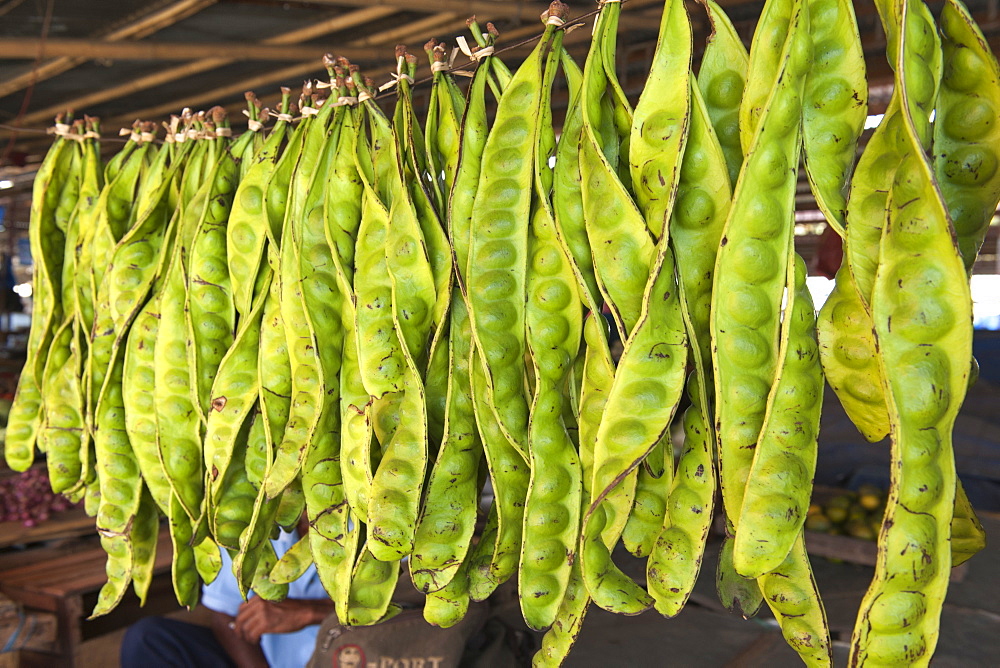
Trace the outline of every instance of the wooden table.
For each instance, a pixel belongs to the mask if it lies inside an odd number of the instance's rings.
[[[55,613],[58,619],[60,646],[59,656],[53,657],[53,665],[72,666],[75,650],[83,640],[130,624],[143,615],[156,614],[178,608],[172,596],[169,575],[172,553],[169,535],[164,527],[159,536],[152,583],[145,608],[140,611],[138,600],[130,590],[116,609],[107,615],[93,620],[87,620],[96,601],[98,593],[106,581],[105,566],[107,556],[98,544],[77,552],[40,560],[0,571],[0,590],[9,597],[26,607]]]
[[[32,527],[27,527],[21,522],[0,522],[0,548],[46,541],[77,537],[83,535],[96,533],[95,522],[94,518],[87,516],[83,507],[77,507],[51,515],[49,520],[40,523]]]

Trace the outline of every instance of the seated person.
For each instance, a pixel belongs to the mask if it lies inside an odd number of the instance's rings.
[[[147,617],[128,628],[121,647],[121,668],[148,668],[152,666],[207,667],[238,666],[242,668],[303,668],[311,657],[320,623],[333,611],[333,604],[320,582],[314,565],[289,586],[288,597],[280,602],[265,601],[250,592],[245,602],[240,594],[228,552],[222,549],[222,567],[215,581],[203,587],[202,604],[211,611],[211,627],[206,627],[172,619]],[[279,557],[297,541],[299,532],[284,532],[272,542]],[[300,522],[300,530],[305,528],[305,522]]]

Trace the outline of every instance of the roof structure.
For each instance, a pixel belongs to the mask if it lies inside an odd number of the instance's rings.
[[[33,172],[51,140],[43,132],[57,113],[68,109],[101,117],[103,134],[112,136],[136,119],[161,121],[184,108],[204,109],[217,104],[226,107],[235,128],[242,123],[243,92],[253,89],[265,104],[276,101],[279,85],[296,86],[306,79],[326,76],[320,58],[326,53],[346,56],[381,84],[394,68],[394,45],[403,44],[419,55],[425,42],[433,37],[454,46],[456,35],[468,35],[466,20],[474,13],[483,26],[491,20],[502,34],[497,48],[510,48],[503,58],[515,67],[543,28],[538,19],[548,2],[533,0],[110,0],[0,0],[0,179],[10,180],[14,191],[29,189]],[[624,0],[618,51],[619,79],[634,102],[643,88],[655,46],[663,0]],[[885,58],[885,37],[872,0],[857,0],[855,6],[871,84],[870,114],[882,112],[892,91],[892,72]],[[720,0],[742,38],[748,45],[764,0]],[[968,0],[967,4],[996,51],[1000,44],[1000,0]],[[711,29],[704,9],[694,2],[688,2],[695,34],[695,66]],[[587,18],[587,27],[566,35],[566,45],[580,62],[585,58],[592,20]],[[808,223],[815,208],[804,179],[800,186],[803,222]],[[596,2],[570,0],[571,18],[593,13]],[[557,88],[553,103],[565,106],[568,96]],[[418,74],[429,75],[428,63],[423,60]],[[935,14],[943,3],[935,0],[929,3]],[[419,85],[414,102],[421,104]],[[0,191],[0,198],[15,193]]]

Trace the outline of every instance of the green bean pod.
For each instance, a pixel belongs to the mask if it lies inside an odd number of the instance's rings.
[[[315,239],[311,239],[310,248],[303,248],[305,231],[292,222],[292,215],[299,216],[299,206],[289,207],[294,214],[286,215],[286,227],[282,235],[280,268],[282,273],[280,279],[273,277],[280,286],[279,311],[285,334],[290,381],[287,385],[290,391],[290,401],[279,400],[280,406],[287,404],[289,412],[283,430],[272,430],[272,437],[275,447],[273,464],[264,483],[264,489],[269,498],[275,498],[288,486],[300,470],[320,418],[327,389],[318,349],[318,339],[304,295],[307,280],[303,273],[310,271],[313,261],[329,259],[329,249],[317,258]],[[326,248],[325,235],[320,228],[313,233],[320,235],[321,246]],[[266,375],[270,370],[262,365],[259,370]],[[337,324],[335,313],[331,319]]]
[[[506,580],[516,571],[521,547],[525,502],[530,476],[530,470],[526,462],[505,436],[487,397],[488,390],[481,366],[473,362],[471,373],[471,388],[476,421],[482,441],[495,496],[494,504],[497,527],[488,563],[487,576],[480,576],[475,569],[471,575],[473,600],[484,600],[477,595],[477,578],[492,583],[493,588]],[[489,552],[489,546],[484,544],[481,552]]]
[[[244,425],[251,418],[253,409],[258,401],[260,389],[258,367],[262,320],[267,293],[262,293],[255,296],[253,308],[240,321],[239,329],[232,345],[221,361],[211,392],[211,409],[208,416],[204,441],[204,457],[208,473],[207,484],[211,489],[210,504],[214,506],[221,495],[226,494],[229,485],[225,481],[231,466],[235,448],[239,447],[240,433]],[[270,281],[270,267],[265,267],[262,274]],[[233,549],[233,544],[223,543]]]
[[[270,440],[265,433],[267,429],[264,418],[264,408],[260,403],[260,397],[258,393],[258,403],[253,406],[247,436],[244,467],[248,481],[253,485],[255,497],[264,479],[270,465],[272,450]]]
[[[93,328],[94,308],[89,282],[89,277],[92,271],[92,241],[95,223],[99,210],[100,193],[103,186],[97,136],[93,136],[84,144],[85,158],[75,222],[74,238],[67,237],[67,253],[72,252],[72,263],[68,255],[63,270],[63,289],[72,293],[68,300],[74,304],[74,308],[63,316],[73,318],[77,332],[75,345],[71,351],[71,365],[76,368],[76,390],[80,395],[82,421],[79,458],[81,462],[81,481],[95,480],[93,445],[86,414],[87,393],[86,382],[89,354],[89,335]],[[97,135],[98,126],[97,119],[89,119],[88,134]]]
[[[410,179],[411,191],[405,176],[407,167],[420,174],[415,155],[419,152],[412,134],[412,103],[407,82],[400,81],[396,116],[392,130],[380,112],[370,110],[374,140],[374,160],[376,167],[376,186],[389,214],[383,250],[385,266],[391,287],[389,296],[392,330],[389,339],[398,337],[402,354],[402,395],[395,405],[407,416],[406,420],[398,419],[386,438],[381,438],[382,459],[373,476],[368,505],[368,548],[378,559],[388,561],[398,560],[411,552],[427,460],[427,409],[420,371],[426,363],[436,295],[434,274],[415,200],[426,196],[416,179]],[[401,73],[405,60],[397,48]]]
[[[847,415],[868,441],[877,443],[889,433],[889,417],[885,399],[884,376],[876,344],[871,317],[862,300],[849,265],[846,260],[838,270],[834,288],[819,312],[817,326],[820,359],[826,380],[837,395]]]
[[[634,557],[643,558],[650,555],[665,521],[668,497],[673,475],[673,464],[671,460],[669,472],[664,465],[665,449],[670,451],[672,458],[672,448],[666,432],[636,472],[636,487],[634,501],[621,535],[623,545]],[[656,477],[651,470],[653,466],[650,461],[659,449],[659,460],[655,465],[660,475]]]
[[[29,241],[36,268],[32,282],[34,301],[32,323],[27,346],[27,359],[21,374],[9,418],[4,450],[6,462],[15,471],[26,471],[35,459],[34,450],[40,424],[42,395],[41,390],[46,352],[52,340],[54,322],[57,316],[55,299],[58,288],[53,282],[61,273],[63,234],[55,225],[53,215],[66,174],[65,165],[74,148],[70,142],[58,136],[38,170],[34,181],[29,228]]]
[[[227,467],[215,483],[207,504],[208,522],[211,534],[220,546],[232,552],[238,551],[240,537],[252,520],[252,515],[259,484],[251,481],[248,469],[253,466],[252,456],[248,453],[250,445],[250,435],[256,423],[257,431],[261,431],[262,423],[258,406],[255,405],[253,411],[246,419],[234,439]]]
[[[130,136],[119,151],[113,157],[109,159],[104,168],[103,179],[104,183],[109,183],[114,180],[121,168],[129,158],[132,152],[138,145],[136,138]],[[179,118],[173,116],[179,121]]]
[[[746,480],[765,415],[766,400],[776,374],[780,324],[778,316],[786,283],[788,261],[792,253],[794,199],[800,144],[800,122],[802,85],[811,51],[808,29],[808,7],[796,0],[791,14],[777,78],[759,122],[759,126],[736,185],[717,260],[711,312],[712,341],[721,488],[727,519],[734,523],[739,517]]]
[[[562,391],[579,350],[582,333],[582,306],[570,260],[556,235],[554,214],[549,197],[552,177],[547,177],[547,158],[551,153],[543,138],[552,134],[551,88],[562,53],[562,33],[557,33],[547,57],[542,80],[542,100],[538,120],[534,185],[536,198],[529,228],[527,290],[525,312],[526,338],[534,374],[535,384],[528,425],[529,483],[525,502],[523,536],[518,574],[522,614],[530,628],[543,629],[551,625],[567,586],[578,535],[582,485],[582,473],[576,448],[563,421],[565,397]]]
[[[355,274],[365,277],[355,283],[356,306],[355,315],[356,348],[362,381],[367,392],[377,398],[402,389],[402,376],[405,363],[401,346],[392,318],[392,286],[386,260],[385,246],[388,234],[389,214],[365,177],[362,214],[355,251]]]
[[[900,113],[899,92],[895,89],[880,123],[872,135],[858,160],[852,180],[848,200],[847,226],[848,230],[844,249],[845,257],[844,261],[849,268],[861,302],[866,311],[870,313],[871,296],[878,262],[878,250],[884,226],[888,187],[901,157],[896,139],[901,130],[902,120]],[[853,299],[845,282],[845,294],[841,297],[849,301]]]
[[[587,609],[591,600],[583,579],[580,560],[576,560],[573,564],[564,596],[552,625],[542,637],[540,647],[532,659],[532,665],[536,668],[562,665],[569,653],[581,630]]]
[[[268,577],[274,584],[289,584],[302,576],[309,567],[314,563],[309,535],[300,538],[280,557]]]
[[[159,528],[159,515],[156,503],[145,489],[136,514],[131,533],[134,564],[132,574],[132,580],[133,588],[140,602],[144,606],[154,574]]]
[[[721,7],[712,0],[703,0],[712,28],[702,59],[698,75],[698,86],[703,96],[709,117],[725,156],[730,183],[736,184],[744,156],[740,136],[739,111],[746,84],[749,61],[748,53],[730,20]]]
[[[818,356],[813,302],[806,286],[806,268],[803,260],[796,255],[794,266],[790,266],[788,287],[789,303],[785,308],[781,349],[778,357],[779,369],[768,400],[767,413],[748,476],[736,530],[733,561],[737,572],[748,578],[759,577],[776,569],[786,559],[802,529],[809,506],[816,464],[818,435],[824,382]]]
[[[866,663],[926,665],[934,651],[951,562],[949,539],[956,480],[951,440],[953,424],[967,388],[971,347],[971,301],[965,270],[944,203],[923,149],[909,99],[910,85],[904,69],[913,62],[907,59],[906,41],[921,31],[911,29],[911,21],[923,22],[919,7],[906,2],[901,9],[896,84],[901,88],[905,150],[889,195],[888,218],[881,247],[871,309],[886,374],[892,442],[891,490],[882,527],[874,579],[861,604],[851,647],[851,665]]]
[[[105,281],[108,288],[108,303],[117,337],[122,337],[139,309],[146,299],[160,266],[159,258],[173,211],[169,206],[169,192],[178,169],[185,163],[183,159],[175,160],[172,164],[167,163],[168,151],[160,151],[142,181],[142,187],[148,191],[144,198],[148,202],[144,208],[136,206],[137,219],[114,248],[110,256],[110,263],[106,270]]]
[[[133,562],[133,546],[131,534],[142,496],[143,486],[140,470],[126,431],[122,392],[123,350],[118,347],[98,399],[95,417],[96,430],[94,436],[98,479],[101,497],[96,520],[98,531],[102,537],[102,544],[108,553],[107,573],[109,579],[99,596],[94,615],[104,614],[114,608],[120,600],[132,576]]]
[[[606,80],[606,89],[602,100],[601,129],[598,134],[602,137],[604,152],[622,184],[627,191],[632,192],[631,171],[628,158],[630,152],[631,130],[633,123],[633,111],[631,105],[617,76],[618,68],[616,63],[617,49],[617,30],[621,9],[620,3],[606,3],[612,5],[604,11],[606,20],[603,29],[597,33],[600,37],[598,48]]]
[[[666,238],[677,191],[678,178],[687,142],[690,119],[691,90],[688,80],[691,61],[691,26],[686,10],[681,2],[667,2],[663,10],[657,45],[649,77],[633,117],[628,155],[632,187],[648,228],[656,239]],[[665,431],[646,458],[644,469],[638,472],[635,502],[622,534],[626,547],[636,556],[643,557],[648,555],[662,526],[672,474],[672,460],[668,470],[664,464],[664,451],[669,445],[669,431]]]
[[[326,411],[320,423],[318,432],[321,436],[308,451],[302,474],[302,483],[310,526],[308,537],[320,580],[330,596],[336,602],[338,613],[342,612],[346,604],[357,545],[358,533],[357,518],[352,521],[350,508],[342,484],[339,433],[339,416],[334,403],[334,411]]]
[[[331,169],[328,173],[327,192],[323,202],[324,228],[329,246],[335,251],[333,258],[337,270],[343,296],[350,296],[353,306],[353,290],[355,241],[361,221],[363,185],[359,176],[355,153],[358,140],[358,111],[352,106],[345,106],[340,121],[341,127]],[[351,81],[347,80],[349,93]]]
[[[812,65],[805,82],[803,112],[803,149],[806,172],[816,200],[828,223],[843,237],[845,232],[848,187],[855,160],[856,147],[866,119],[868,90],[865,74],[864,54],[852,3],[848,0],[810,0],[810,30],[812,34],[814,54]]]
[[[271,280],[260,284],[259,289],[268,291],[262,323],[258,370],[266,452],[263,473],[267,475],[274,461],[276,450],[283,440],[292,409],[293,378],[290,359],[289,336],[292,332],[286,326],[282,306],[286,280],[293,281],[293,276],[284,276],[282,265],[283,249],[293,241],[283,238],[287,219],[296,214],[289,200],[293,193],[293,186],[300,189],[294,178],[299,159],[305,150],[309,129],[313,126],[314,116],[310,115],[294,129],[265,188],[263,200],[267,223],[266,232],[267,236],[266,257],[271,269]],[[256,577],[257,567],[244,570],[244,583],[249,584],[250,579]],[[305,106],[310,89],[307,85],[300,100],[300,106]],[[273,488],[264,493],[273,499],[277,494]],[[249,544],[260,542],[256,537]]]
[[[879,246],[885,222],[889,187],[903,156],[905,141],[900,138],[905,134],[900,86],[896,86],[882,121],[871,137],[856,166],[848,201],[848,228],[846,256],[864,304],[870,307],[879,255]],[[941,44],[933,18],[925,4],[920,1],[909,14],[913,35],[901,44],[906,60],[912,64],[903,75],[914,90],[910,92],[910,111],[925,150],[930,148],[931,130],[929,115],[936,101],[942,75]],[[878,7],[891,49],[900,31],[896,8],[879,3]],[[890,50],[890,65],[897,67],[895,50]]]
[[[336,311],[312,308],[325,303],[336,286],[323,221],[323,188],[336,138],[331,141],[330,119],[337,106],[330,102],[318,111],[312,107],[302,107],[305,118],[297,132],[301,133],[301,147],[294,161],[287,162],[284,155],[276,173],[279,183],[283,181],[285,170],[290,168],[288,201],[284,211],[280,244],[280,273],[273,275],[280,288],[280,318],[285,329],[290,383],[284,381],[280,387],[288,387],[290,400],[269,398],[266,402],[274,447],[274,460],[264,484],[265,493],[273,499],[294,480],[300,470],[323,413],[327,409],[326,394],[339,365],[339,347],[335,340],[327,351],[327,366],[333,366],[326,374],[318,346],[319,334],[332,327],[339,331],[339,320]],[[328,55],[324,60],[332,74],[332,59]],[[275,430],[278,415],[285,425]],[[287,417],[279,415],[282,410],[288,411]]]
[[[462,126],[462,118],[464,114],[464,97],[454,80],[453,76],[445,71],[447,67],[447,52],[444,45],[432,40],[424,47],[428,54],[434,79],[428,104],[424,134],[426,146],[428,170],[431,176],[431,183],[437,209],[443,215],[448,209],[448,199],[454,185],[458,168]]]
[[[373,400],[363,385],[359,364],[356,337],[348,335],[345,338],[340,377],[341,417],[341,470],[346,498],[354,514],[366,519],[373,475],[371,460],[371,448],[373,437],[372,406]]]
[[[411,268],[400,272],[401,266],[412,252],[403,238],[395,239],[387,246],[388,260],[393,283],[393,311],[404,342],[412,338],[420,348],[407,344],[409,354],[425,381],[428,433],[435,445],[440,442],[443,431],[445,405],[447,400],[448,324],[447,312],[450,305],[454,277],[452,250],[431,197],[421,180],[414,176],[426,172],[426,167],[421,165],[422,148],[419,144],[419,126],[415,120],[410,82],[403,79],[398,86],[401,122],[395,136],[400,154],[407,157],[402,170],[404,187],[408,188],[423,243],[423,253],[417,253],[418,262]],[[407,209],[405,197],[396,203],[404,205],[402,221],[393,213],[390,223],[392,237],[406,228]],[[421,327],[416,326],[424,303],[429,303],[430,320],[429,335],[424,335]],[[429,264],[431,285],[425,287],[421,258],[425,253]],[[408,54],[406,60],[410,75],[415,76],[416,57]],[[408,236],[404,231],[399,237]]]
[[[783,65],[786,40],[792,18],[796,8],[793,0],[772,0],[764,3],[751,43],[745,87],[739,111],[739,124],[741,144],[745,156],[750,152],[768,102],[771,97],[774,84],[778,79]]]
[[[702,386],[695,371],[688,378],[688,394],[692,404],[683,414],[684,444],[667,496],[663,522],[647,561],[647,586],[657,611],[668,617],[676,616],[689,598],[700,570],[711,520],[714,501],[715,483],[713,459],[714,442],[709,415],[705,413],[705,403]]]
[[[111,612],[118,604],[124,596],[132,577],[132,570],[134,561],[131,541],[127,535],[101,533],[101,544],[108,557],[106,565],[106,572],[107,580],[98,593],[98,599],[94,609],[88,619],[93,619]]]
[[[411,576],[417,589],[428,593],[437,591],[446,586],[457,573],[470,544],[475,524],[479,488],[477,475],[483,450],[476,428],[469,377],[469,363],[472,353],[467,311],[460,295],[456,293],[452,298],[447,399],[443,438],[427,484],[427,493],[416,528],[413,551],[410,561]]]
[[[290,531],[295,527],[305,511],[305,501],[300,477],[296,476],[280,494],[274,522],[284,529]]]
[[[122,166],[114,180],[108,182],[102,192],[92,242],[92,265],[91,288],[95,310],[99,303],[99,292],[104,281],[105,273],[111,262],[116,245],[129,229],[132,218],[138,213],[136,203],[140,179],[149,147],[149,143],[143,143],[134,150],[127,161]]]
[[[129,331],[125,347],[123,367],[123,396],[126,430],[141,473],[151,498],[165,515],[169,513],[171,488],[160,460],[158,446],[159,430],[155,402],[155,357],[154,353],[160,320],[160,298],[156,293],[147,302],[136,316]]]
[[[247,592],[252,591],[264,600],[276,602],[282,601],[287,597],[289,588],[287,584],[271,582],[269,575],[278,562],[278,557],[272,543],[267,539],[254,550],[260,554],[256,562],[256,569],[247,587]]]
[[[954,512],[951,523],[951,539],[950,543],[952,558],[951,563],[954,568],[963,563],[986,547],[986,534],[959,480],[956,489]]]
[[[192,399],[191,384],[191,372],[188,355],[184,308],[186,278],[183,257],[190,221],[181,220],[173,255],[164,279],[161,298],[161,314],[154,352],[154,392],[157,424],[165,426],[159,430],[158,446],[160,458],[172,490],[186,511],[191,522],[197,523],[202,511],[205,478],[202,442],[202,426]],[[196,204],[187,208],[186,214],[190,215]]]
[[[266,212],[264,208],[264,192],[281,156],[280,148],[286,136],[288,121],[281,119],[274,126],[247,172],[239,182],[226,230],[227,260],[234,304],[239,314],[245,316],[252,310],[255,283],[264,257],[266,241]],[[283,87],[281,113],[287,113],[290,91]]]
[[[532,158],[537,140],[536,120],[541,102],[541,80],[543,73],[543,57],[554,36],[554,24],[546,24],[542,39],[517,71],[498,103],[497,116],[484,148],[479,187],[472,212],[469,256],[466,276],[468,304],[474,340],[479,359],[473,366],[503,434],[519,452],[524,453],[528,418],[528,403],[524,391],[525,322],[524,317],[524,299],[527,274],[527,245],[534,167]],[[566,10],[563,5],[554,3],[550,7],[555,21]],[[491,445],[484,438],[489,456]]]
[[[614,378],[615,368],[608,346],[608,326],[603,316],[598,312],[591,311],[585,319],[583,330],[586,349],[583,367],[579,409],[579,449],[584,485],[588,499],[592,489],[594,453],[599,427],[602,422],[605,408]]]
[[[320,579],[340,610],[346,609],[350,578],[357,547],[358,527],[352,527],[342,474],[341,442],[344,438],[340,412],[343,350],[354,333],[345,332],[345,325],[353,322],[352,288],[344,266],[350,266],[350,257],[342,257],[336,238],[346,230],[357,229],[360,219],[360,185],[353,155],[345,150],[356,142],[353,110],[346,106],[335,112],[332,131],[324,150],[324,161],[315,172],[313,190],[321,194],[320,198],[309,197],[302,241],[304,253],[300,255],[303,280],[303,295],[317,338],[324,343],[319,349],[319,360],[327,389],[314,439],[307,452],[301,475],[310,527],[309,539]]]
[[[200,579],[195,566],[195,556],[191,541],[193,537],[191,521],[183,505],[176,494],[172,494],[170,510],[168,517],[170,534],[174,552],[171,567],[172,580],[175,595],[179,604],[190,609],[196,605],[199,597]]]
[[[633,334],[628,340],[609,392],[594,451],[593,476],[590,492],[591,503],[585,519],[582,539],[583,573],[590,595],[599,606],[610,611],[636,615],[651,606],[654,600],[612,563],[610,550],[617,542],[621,527],[611,536],[602,533],[616,515],[627,516],[629,507],[622,505],[624,484],[668,428],[683,391],[687,353],[687,339],[681,316],[674,274],[673,257],[665,238],[660,245],[654,271],[644,296],[642,317]]]
[[[233,343],[236,326],[236,315],[227,263],[226,230],[239,175],[239,164],[228,148],[204,178],[213,184],[206,197],[205,207],[195,228],[187,254],[187,281],[184,310],[188,342],[187,351],[191,373],[191,387],[192,401],[201,420],[205,421],[212,410],[212,385],[218,374],[220,363]]]
[[[449,602],[461,584],[445,589],[467,561],[474,529],[479,488],[477,475],[484,450],[476,427],[470,387],[469,364],[473,359],[472,338],[468,312],[462,291],[454,291],[451,298],[448,355],[449,359],[444,424],[440,448],[428,479],[426,496],[417,525],[409,566],[412,579],[416,588],[426,593],[445,590],[435,600],[438,605],[430,616],[439,621],[458,613]],[[463,118],[460,152],[448,203],[448,225],[454,254],[456,277],[460,287],[464,285],[469,246],[469,225],[487,132],[485,90],[490,68],[488,61],[479,65],[474,76]],[[426,136],[430,139],[432,134],[429,128]]]
[[[731,535],[726,534],[723,538],[723,542],[720,549],[716,575],[716,589],[721,602],[726,609],[747,619],[756,615],[763,601],[759,580],[749,580],[739,575],[736,571],[733,564],[733,551],[734,541]]]
[[[676,616],[690,594],[700,568],[714,503],[715,484],[714,459],[716,440],[711,420],[712,410],[710,389],[712,385],[710,308],[717,252],[728,212],[731,192],[724,149],[715,134],[707,107],[692,77],[691,82],[691,117],[689,134],[678,183],[677,200],[669,230],[678,274],[682,312],[688,333],[694,370],[686,382],[692,405],[682,417],[685,440],[668,496],[664,523],[647,562],[647,581],[658,611],[667,616]]]
[[[275,520],[280,499],[269,499],[261,486],[257,492],[249,522],[239,538],[239,548],[233,559],[233,571],[240,591],[244,596],[252,589],[259,595],[263,596],[265,592],[254,589],[258,584],[269,586],[273,592],[273,587],[284,587],[270,582],[267,577],[277,559],[269,539],[275,526]],[[267,430],[266,419],[263,419],[264,431]]]
[[[655,257],[654,243],[643,217],[621,180],[614,162],[607,157],[604,148],[608,143],[619,144],[615,137],[613,143],[607,128],[602,129],[602,121],[608,120],[607,110],[602,108],[602,102],[613,74],[607,71],[604,56],[607,41],[613,41],[620,9],[619,3],[608,3],[603,5],[596,24],[594,38],[585,64],[581,99],[583,126],[579,156],[584,220],[593,255],[594,267],[598,285],[612,313],[622,341],[627,339],[640,317],[643,290]]]
[[[808,666],[832,666],[832,646],[826,616],[809,562],[801,529],[786,559],[772,572],[757,579],[764,600],[770,608],[788,645],[799,654],[800,659]]]
[[[292,387],[292,379],[288,341],[289,334],[282,316],[281,302],[282,280],[278,275],[281,270],[280,262],[275,256],[279,250],[270,244],[268,253],[271,267],[271,278],[267,290],[262,321],[257,368],[259,388],[259,398],[264,426],[264,443],[265,449],[262,484],[267,478],[275,459],[276,449],[282,441],[290,414]],[[273,500],[278,496],[267,496]]]
[[[412,552],[414,535],[427,462],[427,423],[424,388],[418,373],[409,360],[404,372],[404,388],[394,409],[398,421],[387,438],[380,437],[382,456],[373,476],[368,501],[368,551],[381,561],[397,561]]]
[[[373,625],[386,618],[390,611],[391,598],[397,582],[400,568],[398,561],[379,561],[365,546],[362,550],[354,569],[352,577],[348,612],[346,623],[352,626],[362,626]]]
[[[668,0],[663,9],[657,44],[649,74],[632,121],[628,156],[632,188],[639,209],[643,215],[650,233],[658,240],[669,232],[667,225],[674,209],[678,180],[688,139],[691,113],[691,87],[689,83],[692,52],[691,24],[682,0]]]
[[[58,493],[70,489],[82,479],[83,467],[81,444],[85,444],[84,396],[80,382],[80,352],[82,342],[73,319],[68,319],[53,335],[46,366],[43,387],[44,414],[38,439],[44,446],[49,481],[52,491]]]
[[[222,563],[220,547],[212,537],[206,536],[201,542],[194,545],[194,550],[195,568],[201,579],[207,584],[211,584],[218,576],[221,570]]]
[[[173,225],[169,205],[171,188],[177,171],[184,162],[182,156],[168,167],[166,162],[168,151],[161,151],[152,163],[143,195],[134,209],[139,218],[114,249],[95,306],[95,324],[90,357],[90,395],[95,397],[91,427],[94,433],[96,458],[99,466],[102,453],[101,441],[109,428],[121,431],[123,439],[130,440],[132,431],[141,441],[136,445],[129,443],[129,456],[136,458],[136,466],[149,472],[154,499],[165,509],[169,502],[163,483],[163,473],[158,454],[156,405],[154,399],[155,373],[143,381],[142,396],[123,393],[138,379],[131,376],[113,381],[114,367],[126,364],[131,328],[159,277],[164,274],[172,256]],[[117,383],[111,398],[122,392],[121,398],[114,399],[113,411],[121,410],[115,424],[102,423],[104,387],[109,383]],[[154,337],[160,332],[157,323],[155,335],[150,332],[147,318],[146,329],[137,334],[133,347],[142,339],[151,346],[142,353],[152,372],[155,368]],[[100,380],[100,394],[93,394]],[[147,417],[147,424],[135,425]],[[153,308],[160,314],[158,303]],[[135,368],[130,358],[130,371]]]
[[[552,201],[557,233],[572,258],[572,267],[580,284],[585,305],[593,311],[598,311],[596,306],[601,296],[595,274],[593,257],[585,225],[581,189],[582,183],[579,157],[583,127],[583,120],[580,100],[583,72],[564,48],[562,54],[563,71],[570,91],[570,103],[564,119],[560,139],[556,148],[556,161],[553,171],[553,184]]]
[[[1000,145],[1000,130],[996,126],[995,117],[1000,98],[1000,68],[982,33],[964,5],[957,0],[948,0],[940,16],[944,66],[941,86],[936,105],[937,116],[934,125],[933,150],[935,174],[954,226],[966,270],[970,274],[1000,199],[1000,170],[998,166],[998,149]]]
[[[72,277],[77,307],[77,317],[81,330],[86,333],[92,332],[94,313],[93,292],[90,288],[89,280],[93,270],[93,237],[99,212],[100,195],[104,187],[104,181],[100,164],[99,150],[96,139],[90,142],[89,154],[84,171],[84,179],[81,185],[76,248],[76,268]],[[93,118],[91,130],[96,133],[98,127],[97,120]],[[125,152],[124,148],[117,156]]]
[[[493,573],[491,565],[498,545],[499,527],[499,514],[495,497],[490,506],[485,525],[478,541],[471,546],[468,555],[470,563],[469,572],[469,591],[471,600],[477,602],[486,600],[496,589],[500,583]]]
[[[437,591],[428,593],[424,603],[423,612],[424,619],[430,624],[442,628],[449,628],[457,624],[465,617],[471,601],[469,587],[469,570],[472,560],[468,556],[472,553],[467,553],[455,574],[446,585]]]

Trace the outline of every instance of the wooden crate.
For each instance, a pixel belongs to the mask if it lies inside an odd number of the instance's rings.
[[[43,612],[25,612],[21,614],[0,619],[0,646],[9,648],[8,652],[23,651],[54,653],[59,652],[58,621],[55,614]]]

